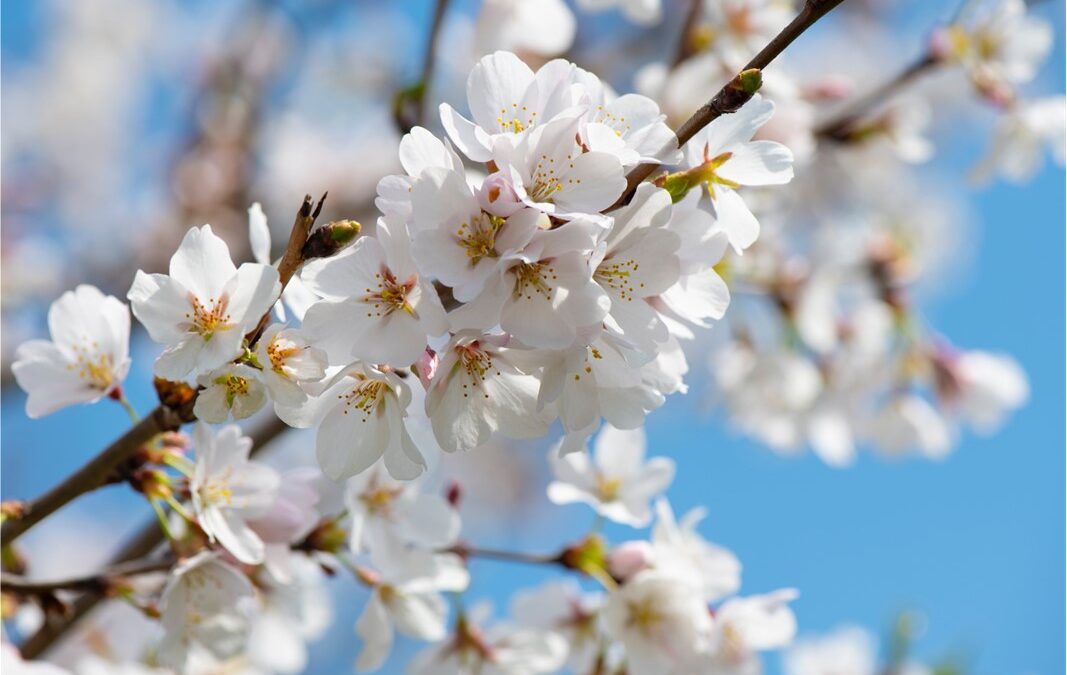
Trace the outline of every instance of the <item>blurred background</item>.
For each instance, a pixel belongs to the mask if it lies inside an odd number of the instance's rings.
[[[129,424],[118,405],[69,408],[46,420],[29,420],[9,369],[12,352],[25,339],[46,335],[46,308],[60,293],[84,281],[123,298],[136,269],[161,270],[188,226],[212,223],[238,259],[249,259],[246,208],[262,202],[279,251],[303,194],[330,191],[323,222],[346,217],[370,223],[378,178],[399,170],[392,97],[417,80],[434,2],[333,0],[222,3],[191,0],[4,0],[2,10],[0,157],[2,212],[2,491],[5,498],[35,496],[88,459]],[[850,623],[881,633],[902,610],[923,616],[916,654],[932,661],[954,655],[974,673],[1052,673],[1064,671],[1064,258],[1064,172],[1048,165],[1029,183],[974,186],[965,177],[986,146],[994,117],[981,110],[957,110],[935,92],[936,116],[937,157],[919,173],[932,201],[948,201],[953,215],[940,251],[953,264],[919,289],[924,319],[963,344],[1014,354],[1030,377],[1031,402],[995,437],[969,437],[943,462],[864,455],[850,469],[832,469],[810,454],[784,457],[732,432],[712,400],[703,342],[690,344],[690,395],[673,397],[648,420],[649,453],[674,456],[680,468],[669,495],[678,513],[705,504],[710,514],[700,528],[704,536],[733,550],[744,563],[743,591],[754,594],[792,585],[802,592],[795,606],[803,636]],[[551,507],[544,496],[546,443],[501,444],[472,456],[444,458],[435,480],[463,484],[465,537],[486,546],[547,552],[585,533],[594,515],[584,507]],[[956,0],[848,0],[837,14],[804,36],[781,60],[826,75],[861,59],[872,83],[888,78],[920,52],[932,26],[952,15]],[[23,538],[28,557],[41,575],[80,571],[104,558],[151,513],[139,496],[117,487],[84,498]],[[667,1],[659,26],[635,27],[615,13],[582,14],[567,57],[629,92],[639,68],[671,51],[684,3]],[[479,29],[479,1],[454,1],[445,18],[430,99],[464,107],[464,82],[470,66],[492,46]],[[352,626],[363,604],[362,591],[347,578],[331,581],[336,622],[312,651],[307,673],[347,672],[357,649]],[[545,578],[543,571],[475,560],[470,599],[486,598],[503,615],[512,590]],[[1049,0],[1033,10],[1057,27],[1053,55],[1030,88],[1044,95],[1064,90],[1063,3]],[[150,370],[157,348],[135,327],[127,395],[142,412],[153,406]],[[274,462],[313,463],[313,436],[292,431],[275,440]],[[403,641],[384,673],[399,669],[419,646]],[[606,534],[618,542],[629,533],[609,527]],[[766,671],[779,673],[778,658],[770,658]]]

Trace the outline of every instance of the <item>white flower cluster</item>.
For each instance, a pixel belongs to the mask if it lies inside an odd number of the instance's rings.
[[[320,581],[301,549],[344,563],[372,593],[356,627],[364,645],[356,667],[375,670],[389,655],[395,632],[440,644],[412,665],[413,672],[454,672],[476,661],[506,673],[554,672],[572,647],[554,626],[478,629],[476,614],[460,613],[449,635],[444,593],[465,591],[468,581],[457,513],[446,500],[417,490],[434,445],[450,452],[483,446],[496,432],[511,438],[541,437],[558,418],[565,433],[550,461],[559,478],[548,490],[553,502],[590,502],[603,517],[639,527],[652,521],[650,501],[670,484],[674,464],[663,457],[643,464],[642,423],[668,394],[685,390],[686,361],[677,339],[724,316],[730,293],[714,268],[729,246],[739,253],[756,241],[759,225],[737,191],[742,186],[780,184],[792,179],[792,156],[781,144],[751,139],[773,112],[773,104],[756,96],[738,112],[714,121],[680,152],[655,102],[640,95],[618,96],[590,73],[559,59],[532,71],[512,53],[497,52],[479,61],[467,81],[471,120],[442,104],[447,141],[416,127],[399,144],[404,174],[381,179],[376,230],[333,255],[310,261],[286,286],[269,260],[269,235],[258,203],[248,213],[256,262],[235,266],[227,246],[208,225],[188,231],[164,275],[138,272],[128,295],[133,314],[164,349],[154,374],[169,381],[196,378],[194,459],[185,459],[183,441],[166,444],[149,461],[179,471],[141,488],[157,507],[165,503],[185,518],[167,531],[190,555],[175,568],[160,596],[165,636],[157,651],[159,662],[180,672],[196,672],[235,660],[257,664],[257,649],[271,655],[273,672],[292,672],[306,661],[304,640],[322,631],[323,618],[312,611],[285,611]],[[616,646],[598,657],[626,661],[634,674],[749,661],[756,650],[782,645],[792,633],[793,618],[783,606],[792,593],[726,602],[716,616],[707,607],[737,590],[739,565],[732,555],[699,539],[690,516],[679,527],[662,501],[652,542],[625,544],[609,556],[598,536],[585,541],[563,564],[602,580],[610,593],[582,614],[582,621]],[[123,401],[120,384],[127,370],[129,319],[125,305],[89,286],[58,301],[52,323],[52,341],[26,344],[14,369],[34,415],[109,394]],[[207,424],[247,418],[269,403],[293,427],[315,427],[319,465],[327,478],[349,481],[341,514],[323,509],[309,475],[286,475],[250,458],[251,442],[233,425],[214,432]],[[646,182],[627,197],[626,171],[643,162],[684,165],[685,176],[710,198],[674,203],[681,194]],[[581,450],[605,419],[594,460]],[[567,596],[555,592],[550,614],[568,613]],[[414,442],[422,422],[432,431],[433,443]],[[299,327],[267,322],[271,315],[301,319]],[[277,631],[289,636],[277,646],[264,644]],[[457,150],[486,171],[469,171]]]

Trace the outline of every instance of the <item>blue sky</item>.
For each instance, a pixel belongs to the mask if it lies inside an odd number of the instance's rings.
[[[701,532],[735,551],[744,563],[744,592],[763,592],[790,585],[801,590],[795,606],[803,634],[854,622],[880,632],[899,610],[919,610],[927,617],[927,628],[917,647],[922,657],[962,654],[977,673],[1055,673],[1064,671],[1064,371],[1064,172],[1048,167],[1031,183],[1022,187],[998,184],[979,190],[959,182],[977,222],[973,231],[979,238],[967,282],[924,303],[927,321],[960,345],[1007,352],[1017,357],[1031,378],[1031,402],[992,438],[966,437],[946,462],[888,461],[866,454],[849,470],[830,469],[810,455],[788,460],[728,431],[720,418],[702,413],[699,397],[675,397],[649,419],[650,453],[673,455],[681,468],[669,495],[678,513],[701,504],[710,510]],[[6,390],[2,405],[3,497],[35,495],[85,460],[126,425],[122,410],[109,404],[65,411],[43,422],[25,419],[21,393]],[[585,531],[592,516],[578,506],[565,509],[550,532],[519,532],[488,539],[485,544],[544,551]],[[480,561],[470,597],[492,597],[501,611],[512,588],[544,577],[543,571]],[[354,658],[351,624],[360,603],[352,601],[338,611],[344,617],[312,660],[316,672],[334,672]],[[81,513],[126,518],[134,497],[113,491],[80,503]],[[144,410],[152,400],[144,368],[152,355],[149,347],[129,383],[131,397]],[[938,161],[964,168],[974,157],[975,147],[957,138]],[[1064,81],[1062,33],[1046,76],[1053,82]],[[630,535],[626,530],[607,529],[616,540]],[[1062,6],[1050,12],[1062,26]],[[777,659],[770,660],[770,673],[777,673]]]

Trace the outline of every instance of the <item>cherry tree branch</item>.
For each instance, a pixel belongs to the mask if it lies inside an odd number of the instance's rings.
[[[96,589],[87,589],[70,604],[69,612],[62,617],[53,617],[19,647],[24,658],[30,659],[38,657],[71,629],[105,597]],[[111,557],[108,566],[118,566],[150,556],[164,541],[164,535],[156,518],[152,517]],[[290,428],[273,415],[269,421],[249,434],[253,442],[251,456],[257,455],[273,440]]]
[[[0,528],[0,540],[6,547],[36,524],[78,497],[109,483],[116,468],[131,457],[144,445],[161,433],[177,430],[183,424],[193,420],[191,405],[177,409],[162,404],[91,460],[50,490],[36,499],[22,504],[18,517],[7,517]]]
[[[194,421],[193,408],[195,394],[179,404],[163,403],[86,464],[37,499],[19,505],[15,513],[6,517],[0,529],[0,542],[8,546],[33,526],[78,497],[110,483],[117,467],[131,458],[143,446],[161,433],[177,430],[184,424]],[[287,247],[278,267],[282,291],[304,262],[303,250],[312,227],[326,199],[325,193],[313,208],[311,196],[306,196],[296,216]],[[254,345],[269,322],[271,310],[267,310],[256,327],[246,337],[250,345]]]
[[[817,127],[813,132],[816,137],[829,140],[845,140],[854,125],[867,113],[881,103],[889,99],[902,89],[930,71],[939,63],[932,54],[928,53],[911,64],[892,79],[850,103],[845,110]]]
[[[491,549],[471,546],[461,542],[447,550],[464,558],[472,557],[530,564],[559,565],[565,565],[563,554],[538,554]]]
[[[741,71],[763,70],[794,41],[820,19],[845,0],[807,0],[796,17],[755,56],[745,66]],[[680,148],[698,132],[719,116],[736,112],[753,94],[742,90],[739,76],[725,85],[676,130],[675,147]],[[627,176],[627,187],[620,199],[608,210],[620,207],[628,203],[636,187],[653,173],[659,165],[647,162],[632,169]]]
[[[92,575],[45,581],[28,579],[20,575],[0,574],[0,589],[20,595],[32,595],[49,594],[63,590],[80,590],[106,593],[109,588],[124,578],[168,570],[175,562],[174,557],[168,556],[164,558],[153,559],[145,558],[115,565]]]
[[[393,104],[394,119],[401,133],[407,133],[415,126],[424,125],[427,118],[428,106],[427,93],[430,87],[435,67],[437,46],[444,16],[450,0],[436,0],[427,39],[419,80],[412,85],[397,92]]]
[[[695,53],[694,32],[698,25],[703,6],[703,0],[688,0],[688,7],[682,21],[677,44],[671,62],[671,67],[676,67]]]

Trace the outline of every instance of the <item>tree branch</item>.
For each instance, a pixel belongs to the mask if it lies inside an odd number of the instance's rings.
[[[741,70],[764,69],[795,40],[820,19],[844,1],[842,0],[806,0],[804,6],[795,18],[756,55]],[[738,96],[737,77],[720,89],[718,93],[699,109],[677,129],[674,147],[681,148],[699,131],[721,115],[734,112],[748,100]],[[609,210],[628,204],[636,187],[653,173],[659,164],[639,164],[627,174],[627,188],[619,199]]]
[[[0,539],[5,547],[9,545],[33,526],[76,498],[108,483],[116,467],[130,458],[145,444],[161,433],[176,430],[193,419],[191,408],[174,409],[165,405],[160,405],[95,457],[42,496],[25,504],[20,518],[7,518],[0,529]]]
[[[437,45],[444,16],[450,0],[436,0],[427,39],[419,80],[413,84],[398,91],[393,102],[393,117],[402,135],[408,133],[415,126],[425,125],[427,117],[427,93],[430,87],[436,60]]]
[[[846,110],[814,129],[814,135],[821,139],[840,141],[847,140],[847,136],[857,122],[874,107],[890,98],[901,89],[932,69],[938,62],[929,52],[914,62],[895,77],[874,90],[848,104]]]
[[[454,553],[464,558],[474,557],[530,564],[564,565],[564,554],[535,554],[474,547],[461,542],[448,549],[448,552]]]
[[[141,559],[115,565],[92,575],[47,581],[27,579],[23,576],[0,573],[0,589],[6,592],[24,595],[50,594],[62,590],[78,590],[98,592],[105,592],[114,582],[123,578],[168,570],[176,562],[172,556],[161,559]]]

